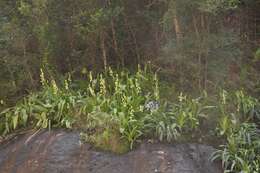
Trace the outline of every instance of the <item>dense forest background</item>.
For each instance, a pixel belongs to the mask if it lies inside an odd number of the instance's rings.
[[[127,1],[119,0],[0,0],[0,96],[1,104],[12,104],[18,99],[39,87],[40,83],[40,69],[42,69],[47,77],[57,79],[70,73],[74,79],[81,79],[88,70],[101,71],[110,66],[117,68],[126,68],[130,70],[137,68],[137,64],[144,65],[150,63],[153,68],[159,72],[160,78],[167,82],[171,91],[183,91],[195,93],[205,90],[212,92],[221,87],[236,89],[242,87],[257,96],[260,92],[260,51],[259,47],[260,37],[260,2],[256,0],[131,0]]]

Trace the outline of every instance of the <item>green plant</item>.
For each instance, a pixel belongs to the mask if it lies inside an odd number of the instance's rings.
[[[76,93],[68,88],[68,81],[64,82],[65,87],[59,89],[54,79],[49,82],[44,78],[44,74],[42,72],[41,76],[42,90],[36,93],[28,95],[23,101],[19,103],[15,106],[2,111],[0,115],[3,123],[0,123],[1,134],[6,134],[20,127],[24,127],[28,126],[29,121],[32,126],[36,126],[37,128],[41,128],[62,127],[71,128],[73,123],[73,113],[75,113],[76,103],[80,95]]]
[[[81,133],[81,139],[84,141],[92,144],[98,148],[100,148],[104,150],[112,151],[116,153],[123,153],[127,151],[130,147],[127,140],[123,139],[122,138],[119,131],[118,132],[119,126],[117,120],[110,114],[108,114],[104,112],[92,112],[87,115],[87,119],[85,120],[83,125],[84,127],[84,132]]]
[[[237,113],[233,113],[233,106],[231,94],[229,93],[225,90],[221,90],[220,94],[219,92],[218,104],[217,108],[219,115],[219,119],[217,125],[216,132],[217,130],[217,135],[222,136],[229,136],[233,131],[239,123],[239,120],[237,116]]]
[[[212,106],[207,106],[203,100],[206,100],[202,97],[196,98],[197,99],[192,99],[180,93],[178,98],[178,102],[171,104],[161,106],[159,110],[152,112],[146,116],[145,123],[146,130],[151,133],[154,132],[160,141],[166,140],[169,142],[176,140],[182,135],[180,134],[188,133],[194,130],[198,129],[201,119],[206,117],[205,110],[212,108]]]
[[[6,135],[7,134],[14,130],[15,130],[20,127],[25,127],[27,124],[32,113],[32,111],[30,107],[32,103],[32,98],[34,97],[32,94],[31,99],[26,100],[25,98],[23,102],[23,103],[20,104],[14,107],[5,109],[5,110],[0,113],[0,121],[1,119],[0,128],[0,134]]]
[[[232,133],[233,126],[232,121],[229,116],[222,116],[224,117],[220,118],[218,125],[217,130],[220,136],[227,135],[231,133]]]
[[[212,154],[211,160],[213,161],[218,159],[222,160],[222,165],[225,170],[225,172],[238,172],[255,173],[259,171],[260,151],[260,137],[259,133],[255,124],[251,124],[243,123],[239,128],[233,131],[227,138],[227,143],[226,145],[222,145],[220,150],[219,150]]]
[[[108,70],[104,75],[100,74],[95,78],[91,72],[90,72],[88,76],[89,80],[89,85],[87,89],[88,97],[91,98],[82,108],[84,108],[80,111],[87,115],[92,112],[97,110],[103,112],[110,114],[117,123],[118,131],[122,136],[122,138],[128,141],[132,150],[134,142],[142,135],[143,122],[143,118],[145,114],[144,104],[148,101],[152,99],[159,99],[158,84],[158,80],[156,75],[151,75],[151,73],[138,67],[138,71],[134,74],[130,74],[130,73],[126,71],[122,71],[118,73],[114,71],[110,68]]]
[[[260,59],[260,49],[259,47],[255,53],[254,60],[255,61],[259,61]]]
[[[134,142],[142,135],[142,130],[143,126],[142,119],[134,119],[136,118],[133,116],[128,117],[123,114],[123,113],[119,115],[119,122],[120,120],[119,126],[119,130],[123,138],[127,140],[128,141],[130,145],[130,149],[134,148],[133,147]]]
[[[166,110],[165,109],[166,104],[164,107],[159,109],[159,110],[152,112],[145,117],[145,130],[147,134],[154,135],[159,138],[160,141],[164,141],[165,140],[169,142],[174,141],[172,140],[177,140],[180,135],[179,127],[178,126],[176,122],[175,116]]]
[[[245,121],[247,121],[251,120],[255,118],[259,118],[260,117],[258,108],[260,104],[259,103],[257,99],[247,95],[241,90],[242,91],[238,91],[234,94],[236,95],[236,100],[237,112],[241,114],[241,118]]]
[[[181,93],[178,98],[179,98],[177,103],[172,107],[171,112],[175,117],[177,125],[182,131],[188,131],[195,130],[198,128],[200,121],[201,118],[206,118],[206,113],[204,112],[205,110],[213,108],[213,106],[207,106],[204,100],[205,100],[205,96],[199,97],[195,99],[189,98],[188,96],[184,95]]]
[[[103,132],[107,131],[104,129],[111,128],[112,124],[114,129],[113,131],[121,135],[122,140],[126,140],[129,144],[130,149],[132,149],[135,141],[143,135],[144,119],[145,115],[148,113],[143,106],[150,100],[159,99],[159,88],[157,75],[149,72],[146,67],[143,71],[139,65],[137,73],[131,74],[125,70],[118,72],[114,71],[110,68],[103,74],[98,74],[95,76],[92,72],[86,73],[88,77],[88,84],[86,89],[82,89],[86,91],[86,98],[79,100],[79,113],[82,119],[85,119],[86,124],[84,126],[88,129],[90,125],[94,129],[101,129],[94,125],[95,121],[90,121],[90,117],[96,116],[97,112],[109,114],[111,119],[113,119],[113,122],[102,124]],[[100,121],[104,122],[105,118],[101,118]]]

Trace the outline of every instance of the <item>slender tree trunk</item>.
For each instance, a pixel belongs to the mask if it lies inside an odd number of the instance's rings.
[[[116,31],[114,19],[113,15],[110,22],[111,26],[112,34],[113,43],[113,47],[115,51],[116,55],[117,56],[119,61],[117,62],[120,62],[122,67],[124,67],[124,57],[122,57],[120,52],[117,40],[116,33]],[[111,4],[111,0],[108,1],[109,7]]]
[[[140,55],[138,46],[137,42],[136,35],[133,29],[129,23],[127,19],[127,17],[124,13],[124,20],[129,32],[133,39],[135,48],[135,51],[137,59],[137,64],[140,64],[141,60],[141,55]]]
[[[208,46],[204,48],[206,49],[205,51],[205,55],[204,59],[205,57],[204,70],[204,89],[207,90],[207,86],[208,74],[208,60],[209,52],[209,48]],[[207,37],[203,39],[208,40],[208,36],[210,31],[210,24],[207,16],[202,16],[202,25],[204,29],[205,27],[205,32],[206,36],[204,37]]]
[[[202,80],[201,77],[202,79],[201,74],[201,64],[202,52],[201,48],[202,50],[201,38],[198,27],[197,23],[197,19],[195,15],[193,13],[193,22],[194,28],[196,35],[197,39],[196,43],[199,44],[198,47],[198,85],[200,92],[202,87],[201,86],[202,81],[201,83]]]
[[[136,36],[134,32],[131,27],[130,27],[133,39],[134,39],[134,43],[136,52],[137,60],[137,64],[140,64],[141,62],[141,56],[139,52],[137,41]]]
[[[31,85],[34,89],[35,87],[35,85],[34,80],[31,73],[30,67],[29,67],[27,62],[24,63],[26,64],[24,64],[28,75],[30,79]],[[27,55],[26,46],[25,44],[27,43],[24,43],[23,50],[23,54],[25,60],[26,58],[26,53]]]
[[[178,17],[178,13],[177,6],[175,3],[174,7],[175,9],[173,19],[174,28],[176,36],[176,41],[177,47],[182,49],[182,42],[183,34],[181,28],[180,22]],[[180,83],[182,90],[184,87],[184,73],[183,62],[180,62]],[[181,56],[183,55],[182,53]]]
[[[102,36],[100,36],[101,38],[100,42],[101,40],[101,47],[103,60],[103,64],[105,71],[107,68],[107,54],[105,44],[105,35],[103,31],[102,31],[100,35]]]
[[[178,11],[176,5],[175,8],[175,12],[173,18],[173,22],[176,35],[176,38],[177,44],[180,43],[181,39],[182,41],[182,37],[183,37],[181,28],[179,19],[178,18]]]
[[[111,22],[111,26],[113,41],[113,45],[117,58],[118,56],[119,62],[120,62],[122,67],[123,67],[125,66],[124,61],[124,57],[121,56],[120,51],[119,49],[117,40],[116,35],[116,31],[114,21],[114,19],[112,19]]]

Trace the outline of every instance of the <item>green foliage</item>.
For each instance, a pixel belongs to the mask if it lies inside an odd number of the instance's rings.
[[[222,90],[219,95],[219,99],[218,108],[220,115],[219,121],[218,122],[217,131],[220,136],[226,136],[232,133],[233,131],[234,126],[237,125],[238,117],[236,117],[236,115],[232,113],[232,104],[231,100],[230,95],[226,90]]]
[[[203,0],[199,1],[200,8],[203,12],[204,11],[215,14],[218,13],[228,10],[232,9],[236,9],[240,3],[240,0]]]
[[[155,100],[159,99],[159,88],[157,75],[153,75],[146,67],[144,71],[139,67],[137,72],[134,74],[124,71],[117,73],[110,68],[105,73],[94,76],[90,71],[87,76],[86,88],[81,88],[76,92],[71,87],[71,81],[70,77],[64,81],[60,88],[55,80],[47,80],[42,70],[40,76],[43,89],[39,92],[30,95],[22,102],[17,104],[15,107],[4,110],[1,114],[1,134],[6,134],[22,126],[26,126],[29,123],[38,128],[46,128],[59,127],[72,128],[73,124],[94,133],[89,136],[99,136],[102,134],[110,133],[110,129],[113,129],[111,133],[117,132],[117,136],[121,136],[123,140],[127,141],[132,150],[135,141],[142,135],[143,126],[143,119],[147,113],[143,106],[150,100]]]
[[[259,109],[259,101],[257,99],[247,95],[242,91],[238,91],[234,94],[236,94],[237,108],[237,110],[241,115],[245,122],[246,121],[251,120],[255,118],[259,119],[260,117],[260,113],[258,109]]]
[[[254,56],[255,59],[253,60],[258,61],[260,60],[260,49],[259,47],[255,53],[255,58]]]
[[[81,134],[81,141],[90,143],[103,150],[111,151],[115,153],[124,153],[128,151],[130,147],[128,141],[124,139],[122,139],[122,135],[120,133],[118,129],[118,123],[116,120],[116,118],[109,114],[100,112],[100,113],[95,112],[88,115],[86,121],[85,119],[82,125],[83,126],[85,130]]]
[[[11,100],[16,97],[28,94],[28,91],[35,90],[39,87],[38,79],[40,67],[44,68],[46,75],[51,76],[62,75],[67,72],[73,72],[78,79],[82,77],[79,73],[84,67],[100,72],[103,67],[102,58],[106,57],[108,66],[132,68],[139,64],[144,64],[150,61],[160,68],[163,72],[168,74],[167,78],[171,78],[176,88],[182,91],[190,89],[201,91],[209,86],[213,87],[221,85],[227,81],[230,64],[240,61],[241,54],[240,45],[240,35],[245,35],[236,32],[236,26],[228,27],[227,23],[233,23],[233,14],[225,15],[225,12],[236,9],[241,2],[237,0],[163,0],[151,2],[150,1],[131,3],[127,1],[116,0],[112,1],[80,0],[62,2],[51,0],[15,0],[11,1],[1,0],[0,21],[0,96]],[[174,22],[176,18],[179,25],[181,41],[177,39]]]
[[[205,98],[201,97],[194,99],[189,98],[181,93],[179,96],[179,103],[174,106],[172,110],[172,113],[176,116],[176,120],[178,125],[181,130],[189,131],[190,130],[194,130],[199,127],[199,122],[200,118],[204,117],[205,119],[206,115],[202,112],[206,109],[210,108],[210,106],[206,106],[204,101],[202,100]],[[185,122],[186,120],[186,124]]]
[[[259,133],[256,125],[260,118],[260,101],[248,95],[243,90],[233,93],[222,90],[216,100],[210,106],[205,94],[195,99],[183,91],[189,91],[195,95],[204,90],[215,92],[216,88],[225,86],[231,81],[257,92],[259,80],[257,65],[260,55],[259,48],[255,53],[255,64],[250,64],[246,58],[241,58],[241,38],[250,34],[236,32],[236,27],[244,23],[233,24],[237,22],[236,16],[231,12],[238,8],[242,2],[248,5],[249,1],[231,0],[186,0],[138,1],[134,3],[120,0],[109,1],[83,0],[66,1],[44,0],[0,0],[0,135],[6,135],[22,128],[78,128],[82,130],[81,139],[105,150],[121,153],[133,148],[135,143],[143,137],[155,137],[162,141],[172,142],[181,139],[182,136],[200,133],[200,128],[208,114],[213,114],[218,120],[214,127],[219,138],[226,140],[226,144],[214,154],[213,159],[221,159],[226,172],[239,172],[258,173],[260,165]],[[140,63],[145,64],[151,61],[154,67],[160,67],[159,72],[169,81],[174,88],[159,85],[158,73],[152,73],[150,66],[142,70],[139,66],[137,71],[132,73],[126,70],[116,71],[109,68],[102,73],[103,64],[104,58],[108,65],[131,68]],[[10,108],[3,109],[8,106],[11,99],[15,98],[13,102],[20,96],[29,94]],[[71,82],[71,74],[63,80],[58,80],[58,76],[63,76],[68,70],[77,81]],[[161,105],[153,109],[149,109],[145,106],[152,102]],[[166,103],[162,97],[161,90],[167,98],[171,97],[172,102]],[[37,92],[30,93],[39,88],[41,81],[41,89]],[[182,91],[176,98],[178,91]],[[238,70],[232,67],[237,66]],[[39,72],[40,67],[44,68]]]
[[[96,117],[97,114],[104,112],[111,116],[109,119],[113,120],[117,131],[121,134],[122,138],[129,142],[131,149],[134,143],[142,134],[143,123],[143,119],[146,113],[145,114],[144,104],[150,100],[158,99],[159,95],[158,80],[156,75],[152,75],[148,72],[139,68],[136,74],[132,75],[125,71],[120,72],[122,73],[116,73],[111,68],[104,74],[99,74],[95,79],[91,71],[88,75],[89,84],[86,90],[89,99],[82,101],[82,108],[80,114],[84,115],[91,119],[91,117]],[[104,125],[101,127],[105,127],[108,125]],[[91,126],[94,124],[90,122]],[[94,127],[95,130],[98,127]],[[100,119],[103,121],[104,119]]]
[[[250,96],[245,94],[245,92],[241,90],[234,93],[229,93],[223,89],[220,93],[219,105],[218,108],[220,115],[219,121],[217,127],[217,131],[218,135],[223,137],[227,140],[227,144],[221,145],[219,150],[214,153],[211,160],[222,160],[222,165],[226,172],[241,172],[254,173],[259,172],[259,166],[260,160],[259,156],[260,142],[259,129],[257,129],[257,125],[253,122],[258,114],[257,110],[258,100]]]
[[[177,140],[180,135],[180,132],[175,119],[175,116],[171,115],[169,111],[165,110],[165,109],[166,104],[163,108],[159,108],[162,110],[155,111],[148,115],[145,119],[145,130],[147,134],[154,135],[161,141],[167,140],[166,141],[170,142],[174,140]],[[155,131],[155,135],[154,133]]]
[[[28,117],[28,111],[24,105],[15,108],[14,110],[8,109],[1,113],[1,117],[0,130],[1,133],[6,134],[12,131],[21,126],[23,126],[27,125]]]
[[[139,65],[137,72],[133,73],[123,70],[118,72],[114,71],[110,68],[103,73],[96,74],[92,72],[85,71],[84,76],[83,86],[76,86],[72,82],[70,75],[61,82],[56,81],[52,78],[48,81],[42,69],[40,75],[42,90],[26,97],[15,106],[4,110],[0,114],[0,129],[1,135],[5,135],[19,129],[31,127],[40,128],[79,128],[82,130],[81,137],[82,141],[88,142],[101,149],[118,153],[123,153],[133,148],[135,143],[142,137],[156,137],[161,141],[166,141],[170,142],[178,140],[185,136],[189,136],[199,132],[201,122],[206,118],[212,108],[216,109],[220,116],[217,127],[218,136],[227,138],[227,144],[221,146],[221,149],[214,153],[211,160],[222,159],[223,168],[227,171],[232,172],[242,171],[250,173],[259,171],[259,159],[260,143],[256,125],[247,123],[253,120],[251,113],[252,111],[256,115],[256,109],[259,104],[258,100],[250,96],[248,96],[242,91],[238,91],[233,94],[223,90],[219,94],[218,101],[216,106],[208,106],[208,101],[206,93],[195,99],[181,92],[174,103],[165,103],[160,97],[160,87],[157,74],[152,73],[146,66],[143,70]],[[150,109],[151,104],[155,107]]]
[[[231,134],[233,129],[234,124],[233,123],[230,117],[228,116],[225,116],[221,117],[218,123],[218,125],[217,130],[220,136]]]
[[[228,141],[226,145],[221,146],[221,149],[217,151],[212,155],[212,159],[213,161],[219,159],[223,160],[222,161],[223,168],[225,169],[225,172],[238,172],[255,173],[259,172],[260,166],[260,136],[255,124],[251,124],[243,123],[243,124],[231,134],[228,136],[227,141]]]
[[[218,111],[220,114],[220,116],[218,124],[217,131],[220,136],[228,136],[233,133],[233,130],[237,128],[240,124],[242,122],[251,122],[255,120],[259,119],[259,102],[257,99],[250,96],[246,94],[243,90],[237,91],[234,93],[230,93],[224,90],[222,90],[219,95]]]
[[[237,47],[240,43],[239,35],[226,24],[224,19],[222,19],[226,12],[236,8],[239,2],[238,0],[231,1],[223,0],[200,0],[196,1],[192,0],[170,0],[169,4],[162,21],[165,31],[166,29],[167,39],[166,44],[164,44],[159,59],[162,64],[171,64],[173,69],[172,74],[170,69],[164,70],[167,71],[169,76],[174,76],[174,81],[181,91],[191,90],[194,91],[198,91],[208,90],[208,87],[212,87],[211,82],[224,89],[230,83],[224,80],[229,77],[230,70],[229,72],[230,65],[240,61],[242,51]]]
[[[76,100],[81,96],[68,89],[61,89],[57,87],[56,83],[53,79],[50,84],[47,83],[43,86],[43,90],[37,93],[32,94],[25,98],[22,102],[17,104],[15,107],[4,110],[0,115],[2,120],[1,127],[1,133],[6,134],[22,126],[25,127],[30,124],[39,128],[63,127],[70,128],[72,127],[73,121],[72,114],[73,116],[75,106],[76,104]]]
[[[188,97],[180,93],[179,97],[177,102],[171,105],[166,105],[157,111],[153,112],[146,117],[145,125],[147,129],[147,131],[151,130],[152,132],[156,131],[156,135],[160,141],[166,140],[169,142],[176,140],[183,134],[191,133],[197,130],[199,126],[202,119],[207,117],[205,111],[213,107],[207,106],[205,102],[205,98],[201,97],[194,99]]]

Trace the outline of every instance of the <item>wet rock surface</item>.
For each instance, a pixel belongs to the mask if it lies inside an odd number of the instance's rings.
[[[16,139],[0,144],[0,173],[219,173],[223,172],[218,164],[209,162],[209,157],[214,150],[212,147],[198,144],[178,144],[174,145],[156,144],[143,144],[133,151],[123,155],[116,155],[111,153],[98,151],[94,149],[88,144],[81,144],[80,141],[78,132],[55,131],[50,132],[42,131],[36,134],[29,134],[17,137]]]

